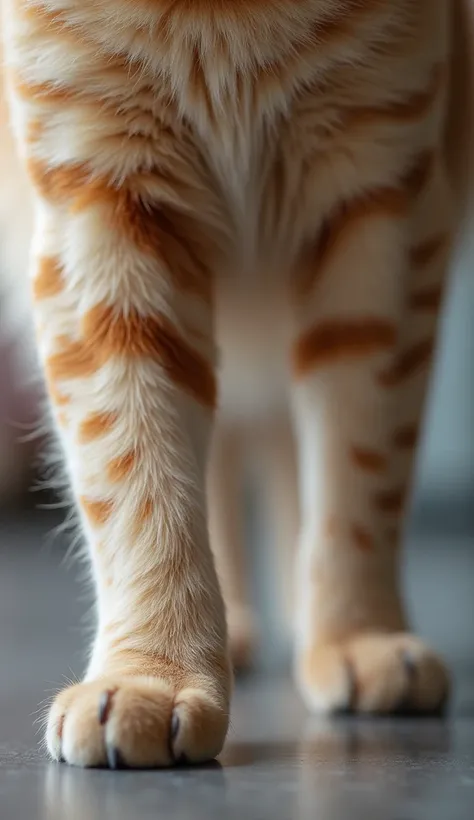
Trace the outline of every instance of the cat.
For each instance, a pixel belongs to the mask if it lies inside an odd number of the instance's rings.
[[[305,703],[312,711],[429,712],[443,706],[450,680],[443,661],[409,630],[398,581],[398,551],[446,274],[470,200],[471,7],[463,0],[65,0],[2,0],[5,77],[18,156],[29,180],[34,223],[30,267],[37,345],[68,473],[88,547],[97,600],[97,630],[85,679],[57,694],[49,713],[45,740],[52,758],[81,766],[150,767],[207,761],[220,753],[226,736],[232,685],[231,654],[236,665],[249,663],[256,637],[241,554],[240,481],[248,455],[256,461],[274,517],[277,548],[297,563],[294,596],[287,585],[287,609],[295,611],[295,681]],[[7,217],[22,222],[31,216],[27,202]]]

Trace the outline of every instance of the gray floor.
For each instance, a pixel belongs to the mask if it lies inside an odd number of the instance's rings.
[[[161,817],[192,818],[235,818],[239,820],[336,820],[340,819],[388,820],[459,820],[474,817],[474,675],[468,662],[473,660],[473,551],[462,539],[436,546],[431,552],[410,550],[410,556],[423,554],[424,568],[419,565],[420,558],[409,557],[410,577],[408,593],[420,631],[428,635],[450,658],[456,673],[456,696],[449,719],[420,721],[316,720],[307,717],[284,674],[274,673],[248,680],[237,689],[228,743],[218,765],[201,769],[153,772],[82,771],[48,763],[38,744],[38,704],[68,676],[80,673],[86,605],[74,580],[77,570],[60,561],[64,544],[45,542],[42,532],[49,522],[26,513],[21,518],[0,518],[0,818],[5,819],[101,820],[109,816],[119,820],[138,820]],[[428,596],[420,603],[420,582]]]

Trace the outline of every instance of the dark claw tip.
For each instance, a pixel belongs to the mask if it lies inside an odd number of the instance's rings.
[[[410,678],[414,677],[416,673],[416,663],[412,656],[409,652],[405,650],[402,654],[402,658],[405,669]]]
[[[98,717],[100,725],[104,725],[107,721],[112,705],[112,700],[114,692],[110,690],[105,690],[100,696],[98,710]]]
[[[175,739],[179,731],[180,725],[179,717],[177,713],[173,712],[171,720],[170,735],[172,741]]]
[[[114,746],[107,746],[107,755],[108,765],[110,769],[114,770],[127,768],[118,748]]]
[[[353,665],[349,659],[350,658],[344,658],[344,663],[348,689],[347,699],[346,703],[340,705],[338,709],[338,714],[347,715],[352,713],[356,707],[358,696],[358,686]]]

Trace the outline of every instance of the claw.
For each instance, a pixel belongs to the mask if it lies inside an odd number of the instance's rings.
[[[186,765],[187,761],[186,757],[184,753],[182,753],[178,756],[176,756],[173,744],[176,739],[179,732],[180,726],[180,721],[178,713],[175,711],[173,711],[171,719],[170,728],[169,749],[171,758],[176,765]]]
[[[177,712],[173,712],[171,720],[170,736],[172,741],[175,739],[179,731],[180,724],[179,717]]]
[[[107,757],[108,765],[111,770],[123,769],[127,768],[122,756],[118,748],[114,746],[107,746]]]
[[[112,705],[113,697],[115,690],[105,690],[101,695],[99,700],[98,713],[98,717],[100,725],[103,725],[107,722]]]
[[[406,671],[411,683],[416,674],[416,664],[411,654],[406,649],[402,653],[402,660]]]
[[[344,662],[348,684],[348,695],[346,703],[341,705],[337,712],[338,715],[348,715],[355,711],[357,705],[358,695],[358,685],[353,665],[349,658],[344,658]]]
[[[65,719],[65,715],[63,714],[58,721],[57,728],[57,735],[59,743],[59,752],[56,760],[60,763],[65,763],[65,759],[62,752],[62,742],[64,723]]]

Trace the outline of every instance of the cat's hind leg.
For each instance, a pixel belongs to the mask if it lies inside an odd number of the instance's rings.
[[[301,693],[310,709],[328,711],[352,709],[364,712],[431,711],[443,705],[448,691],[448,678],[444,665],[426,644],[410,632],[399,586],[399,545],[403,516],[412,476],[413,459],[433,350],[437,315],[447,263],[446,254],[449,243],[450,194],[438,156],[420,157],[416,192],[401,177],[398,189],[367,192],[367,196],[346,205],[343,218],[336,217],[327,229],[332,238],[321,261],[314,288],[301,307],[299,333],[293,349],[295,418],[300,454],[303,514],[299,556],[296,676]]]

